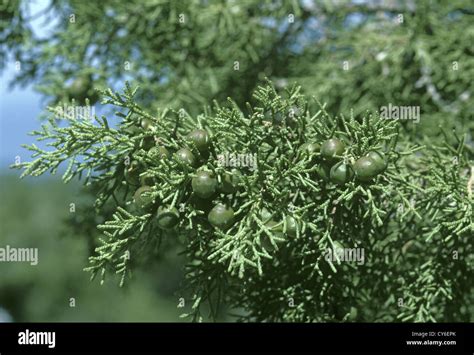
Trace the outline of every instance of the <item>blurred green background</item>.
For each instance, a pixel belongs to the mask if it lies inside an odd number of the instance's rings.
[[[178,321],[180,312],[178,307],[179,297],[175,294],[181,271],[172,258],[159,262],[148,264],[146,272],[137,270],[126,287],[119,289],[117,283],[111,280],[100,286],[98,281],[90,282],[88,273],[82,271],[87,262],[89,251],[85,236],[72,233],[65,225],[65,221],[71,218],[70,204],[78,200],[78,187],[73,185],[65,185],[56,179],[42,179],[38,181],[31,179],[21,180],[15,175],[8,175],[4,173],[1,177],[0,207],[1,233],[1,247],[38,248],[39,254],[39,264],[33,267],[28,262],[0,262],[0,306],[10,314],[14,321],[165,321]],[[75,307],[70,307],[70,299],[75,298]]]

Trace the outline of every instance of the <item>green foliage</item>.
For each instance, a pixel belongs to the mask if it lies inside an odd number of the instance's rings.
[[[295,2],[286,2],[277,7],[271,0],[238,2],[214,1],[172,1],[146,2],[135,0],[126,2],[113,0],[97,3],[85,3],[81,1],[53,1],[45,10],[45,16],[54,16],[63,19],[51,30],[56,41],[46,41],[33,37],[23,42],[11,42],[6,48],[18,48],[17,58],[28,71],[22,71],[16,79],[18,83],[24,83],[34,78],[40,79],[39,90],[58,101],[66,100],[71,97],[65,87],[74,88],[73,82],[91,74],[96,87],[112,86],[117,80],[132,77],[142,87],[140,100],[149,107],[157,103],[173,106],[185,107],[188,111],[199,112],[198,107],[208,104],[212,99],[225,100],[229,94],[241,103],[247,101],[258,80],[276,71],[292,53],[279,53],[281,46],[288,46],[292,37],[302,30],[302,22],[280,34],[264,20],[274,18],[278,23],[287,18],[288,13],[301,14],[300,6]],[[21,28],[30,28],[21,9],[18,1],[18,21],[22,21]],[[20,45],[30,44],[34,51],[21,49]],[[278,61],[270,64],[268,59],[275,58],[278,51]]]
[[[390,103],[403,106],[421,106],[420,124],[404,124],[404,128],[419,139],[429,136],[438,136],[440,124],[447,130],[455,128],[472,136],[474,129],[471,100],[473,92],[474,62],[472,44],[474,40],[474,32],[472,25],[474,10],[471,1],[417,1],[411,7],[408,2],[373,5],[348,6],[343,1],[332,8],[319,7],[323,14],[333,21],[331,29],[336,29],[320,39],[317,46],[306,46],[301,56],[295,57],[289,65],[288,78],[301,84],[304,90],[324,99],[330,112],[335,112],[352,108],[357,115],[368,110],[379,110]],[[347,26],[347,18],[358,14],[361,19],[360,23]]]
[[[0,33],[7,38],[1,48],[11,49],[24,68],[15,79],[19,84],[38,79],[38,89],[55,103],[92,104],[99,98],[93,88],[117,87],[117,83],[130,79],[123,93],[102,89],[103,103],[117,111],[113,120],[110,113],[92,120],[65,113],[66,126],[54,114],[35,135],[49,144],[51,151],[29,144],[34,160],[15,166],[24,170],[22,176],[57,172],[61,163],[68,163],[63,180],[80,179],[96,197],[95,206],[81,227],[90,231],[90,247],[96,248],[87,269],[102,279],[113,272],[123,286],[131,270],[155,257],[180,250],[186,260],[183,290],[192,301],[187,313],[194,321],[204,319],[203,306],[208,304],[211,318],[216,319],[224,308],[237,313],[237,319],[262,321],[472,321],[473,285],[473,205],[474,163],[472,101],[474,66],[472,54],[472,5],[469,0],[400,2],[266,1],[174,1],[152,2],[107,0],[95,3],[52,1],[47,13],[54,13],[62,19],[53,29],[52,42],[33,37],[19,2],[10,3],[8,14],[14,14],[11,27],[2,26]],[[382,118],[382,108],[390,105],[420,108],[418,122]],[[325,256],[349,249],[366,253],[361,265]],[[200,188],[192,184],[204,170],[217,179]],[[274,83],[261,86],[266,76]]]
[[[22,43],[26,43],[31,35],[31,31],[23,27],[24,20],[21,15],[20,6],[20,0],[9,0],[1,2],[0,6],[0,69],[3,69],[7,60],[8,49],[12,48],[17,57],[21,51],[19,47]]]
[[[123,94],[106,91],[104,102],[117,107],[118,127],[112,130],[106,117],[97,118],[97,122],[71,120],[70,126],[61,128],[53,117],[36,134],[39,139],[51,139],[52,151],[43,151],[33,145],[27,147],[35,153],[36,160],[15,166],[24,169],[23,175],[39,175],[49,169],[54,172],[61,162],[69,161],[64,181],[85,175],[84,183],[98,188],[97,207],[110,203],[117,208],[111,219],[98,226],[103,235],[87,270],[104,279],[109,269],[118,274],[123,285],[133,262],[147,252],[147,244],[165,241],[180,244],[187,259],[186,278],[193,304],[190,314],[196,320],[201,319],[200,306],[205,300],[210,304],[211,316],[216,318],[221,303],[247,312],[241,319],[263,321],[321,321],[346,320],[352,308],[358,310],[357,320],[371,321],[464,319],[470,315],[460,310],[472,287],[472,243],[468,240],[474,229],[473,198],[468,195],[469,157],[464,140],[460,140],[456,147],[428,148],[411,144],[400,138],[400,123],[380,118],[377,113],[360,116],[331,115],[317,102],[307,100],[296,85],[282,97],[271,84],[257,89],[252,103],[242,110],[231,99],[225,107],[217,104],[194,118],[185,111],[159,110],[155,117],[141,109],[134,99],[137,90],[127,86]],[[386,170],[377,169],[371,179],[347,179],[346,184],[336,184],[317,176],[318,168],[338,164],[333,155],[327,157],[315,149],[309,154],[301,147],[310,142],[321,143],[336,138],[342,144],[335,155],[350,167],[362,158],[374,151],[383,151],[387,164]],[[193,194],[192,180],[200,170],[211,171],[220,184],[237,164],[224,164],[222,156],[231,153],[246,154],[255,158],[256,166],[241,166],[236,192],[222,192],[204,199]],[[128,183],[124,174],[131,160],[141,167],[139,175],[151,177],[153,183],[149,195],[155,206],[150,211],[135,208],[132,203],[135,188]],[[196,158],[197,165],[192,166],[175,157],[152,159],[141,143],[145,137],[153,137],[154,143],[172,152],[187,148]],[[325,258],[326,252],[337,245],[364,250],[366,257],[362,265]],[[223,204],[235,210],[231,224],[211,224],[206,217],[215,204]],[[156,216],[157,206],[178,209],[179,221],[174,229],[160,229]],[[207,130],[210,142],[209,151],[201,152],[187,136],[196,129]],[[272,224],[261,217],[264,210],[271,216]],[[151,124],[133,131],[145,119]],[[453,253],[459,253],[463,257],[453,258]],[[455,157],[457,165],[448,164]]]
[[[73,183],[67,185],[48,179],[34,179],[28,178],[20,181],[17,176],[1,174],[0,179],[0,219],[1,223],[0,234],[1,246],[38,248],[38,264],[34,266],[23,262],[2,262],[0,277],[0,307],[7,309],[15,322],[41,322],[142,321],[176,321],[180,311],[176,306],[178,302],[173,293],[179,282],[180,274],[176,253],[170,253],[164,257],[155,257],[147,263],[147,272],[137,270],[126,289],[118,290],[116,284],[110,283],[102,286],[90,282],[88,275],[82,269],[89,253],[86,237],[97,234],[96,228],[87,229],[89,213],[95,224],[97,216],[91,206],[91,201],[80,194],[80,185]],[[64,223],[66,219],[71,220],[73,226],[77,224],[78,228],[65,227]],[[71,214],[70,203],[75,203],[76,211]],[[71,307],[71,298],[74,298],[75,307]]]

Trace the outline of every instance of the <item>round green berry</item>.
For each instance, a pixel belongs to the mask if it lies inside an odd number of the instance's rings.
[[[157,223],[160,229],[171,229],[177,225],[179,221],[179,214],[178,210],[174,207],[173,208],[165,207],[162,206],[158,208],[157,215]]]
[[[379,167],[373,159],[369,157],[361,157],[355,162],[354,167],[355,174],[358,180],[365,182],[369,182],[377,175],[379,171]]]
[[[153,189],[149,186],[144,185],[146,186],[142,186],[135,191],[134,196],[134,202],[137,207],[144,210],[148,208],[153,204],[154,200],[154,199],[152,195],[152,191]]]
[[[208,222],[215,227],[223,229],[227,229],[233,224],[234,220],[234,212],[232,208],[223,204],[218,204],[208,213]]]
[[[383,153],[378,151],[370,151],[366,156],[374,160],[377,170],[378,174],[379,174],[385,171],[388,165],[385,157]]]
[[[330,178],[331,182],[332,182],[339,185],[343,185],[352,180],[354,176],[354,172],[352,167],[351,165],[340,162],[333,166],[330,171]]]
[[[197,129],[193,131],[188,135],[188,138],[195,146],[201,153],[204,152],[208,151],[210,144],[210,137],[207,131],[203,129]]]
[[[145,118],[141,120],[141,127],[146,130],[154,128],[153,127],[153,123],[150,119],[146,118]]]
[[[93,85],[93,80],[92,75],[83,75],[76,79],[66,91],[67,95],[70,100],[74,99],[78,103],[84,104],[86,99],[89,99],[89,103],[92,105],[99,100],[99,94],[94,90]]]
[[[187,165],[192,166],[192,167],[196,165],[196,159],[194,155],[189,149],[185,148],[180,148],[175,154],[176,157],[178,161]]]
[[[205,171],[199,171],[196,175],[192,180],[192,187],[193,191],[198,197],[203,198],[208,198],[212,196],[216,192],[217,188],[217,181],[211,172]]]
[[[334,138],[327,140],[322,144],[321,149],[321,154],[325,160],[326,159],[329,162],[334,162],[340,159],[340,158],[343,154],[345,150],[345,144],[341,141],[335,138]]]

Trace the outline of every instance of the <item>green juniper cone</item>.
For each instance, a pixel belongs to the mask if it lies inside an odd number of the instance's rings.
[[[34,159],[14,166],[24,170],[22,176],[37,176],[49,171],[55,172],[59,164],[68,161],[64,182],[76,177],[97,190],[96,212],[103,217],[105,209],[116,211],[99,225],[98,247],[86,270],[103,279],[109,272],[120,275],[120,285],[126,281],[132,262],[124,262],[123,254],[128,252],[131,260],[148,260],[143,256],[154,256],[155,251],[143,247],[143,243],[166,240],[157,252],[164,254],[179,248],[186,259],[183,265],[189,307],[185,315],[196,321],[204,319],[208,304],[213,320],[223,311],[244,310],[235,317],[242,321],[405,321],[433,321],[468,317],[463,305],[473,300],[465,287],[472,287],[474,268],[466,258],[452,259],[453,252],[468,254],[472,252],[474,229],[474,201],[469,192],[470,167],[473,163],[473,151],[464,137],[458,137],[456,145],[424,146],[412,143],[401,134],[402,123],[381,118],[377,112],[346,116],[350,108],[333,116],[320,104],[307,98],[296,84],[280,94],[271,83],[257,88],[245,110],[231,101],[216,104],[196,117],[185,111],[178,116],[171,108],[153,109],[153,116],[138,105],[135,96],[138,91],[127,83],[123,93],[103,91],[104,103],[120,109],[118,124],[113,129],[106,117],[96,117],[97,123],[73,121],[63,128],[52,117],[43,130],[34,133],[39,138],[54,141],[51,151],[42,150],[34,145],[27,146],[34,154]],[[347,248],[364,249],[363,264],[347,260],[338,263],[324,256],[339,243]],[[255,169],[225,165],[217,158],[220,152],[252,156],[259,162]],[[146,150],[139,145],[148,129],[130,130],[132,126],[147,119],[155,123],[153,133],[161,143]],[[297,120],[289,124],[283,119],[277,126],[266,121],[267,112],[288,112],[293,107],[301,108]],[[138,187],[142,176],[153,178],[153,186]],[[142,191],[153,189],[154,204]],[[404,247],[409,240],[416,240],[413,248]],[[151,207],[144,210],[133,208],[135,204]],[[300,154],[302,145],[311,154]],[[189,144],[189,132],[195,132],[193,140]],[[304,146],[321,143],[321,148]],[[289,307],[289,298],[298,306]],[[123,166],[127,158],[132,166]],[[176,159],[162,159],[172,154]],[[177,247],[166,250],[165,244]]]
[[[152,130],[154,128],[153,124],[151,120],[147,118],[145,118],[141,120],[141,127],[146,130]]]
[[[208,198],[215,194],[217,187],[217,181],[211,172],[205,171],[199,171],[196,175],[192,180],[192,188],[194,193],[198,196],[202,198]]]
[[[352,180],[354,173],[352,166],[343,162],[340,162],[333,166],[330,171],[330,179],[333,183],[341,185],[343,185]]]
[[[196,159],[194,155],[189,149],[185,148],[181,148],[175,154],[177,159],[181,162],[192,167],[196,166]]]
[[[369,156],[367,156],[359,159],[355,162],[354,167],[355,172],[357,179],[364,182],[368,182],[372,180],[380,173],[382,168],[380,163]]]
[[[376,165],[377,173],[381,173],[384,172],[387,167],[387,163],[385,157],[383,153],[378,151],[372,151],[367,154],[367,157],[371,158],[375,163]]]
[[[202,129],[192,131],[189,135],[188,138],[192,143],[201,153],[205,152],[209,149],[210,143],[210,139],[209,135],[207,131]]]
[[[345,150],[345,146],[343,142],[338,139],[334,138],[332,138],[322,143],[321,149],[321,155],[329,162],[334,162],[340,159]]]
[[[219,203],[209,212],[208,219],[210,224],[217,228],[226,229],[230,227],[234,221],[235,215],[234,210],[230,207],[223,204]]]
[[[69,100],[75,100],[78,104],[84,105],[86,99],[89,99],[89,104],[93,105],[93,104],[97,102],[99,98],[98,94],[94,91],[93,86],[93,82],[91,74],[87,75],[81,76],[74,80],[70,87],[66,91]]]
[[[141,187],[137,189],[134,195],[134,201],[137,207],[144,210],[150,207],[154,200],[152,193],[153,189],[149,186],[141,186]]]
[[[167,230],[173,228],[178,224],[179,220],[179,213],[177,209],[175,207],[171,208],[167,207],[162,207],[162,206],[158,208],[157,215],[157,219],[159,228]]]

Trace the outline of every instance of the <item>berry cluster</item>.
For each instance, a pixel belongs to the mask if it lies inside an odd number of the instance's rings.
[[[213,205],[213,200],[220,194],[228,195],[234,194],[238,191],[241,178],[240,172],[235,169],[221,173],[218,178],[214,171],[209,170],[206,165],[211,155],[212,142],[209,132],[204,129],[194,129],[185,138],[185,145],[177,149],[173,154],[164,145],[157,145],[154,137],[146,137],[141,140],[140,147],[146,150],[149,160],[172,159],[179,165],[192,172],[192,177],[188,183],[192,191],[192,197],[191,202],[199,209],[206,212],[208,222],[214,227],[224,230],[229,228],[235,223],[235,213],[230,204],[219,202]],[[373,150],[358,159],[349,157],[345,143],[337,138],[330,138],[321,144],[310,142],[303,144],[300,148],[300,155],[309,158],[316,166],[316,176],[326,182],[331,182],[337,185],[344,185],[353,180],[364,184],[373,182],[376,176],[384,172],[388,165],[384,153]],[[125,170],[124,177],[128,184],[138,187],[134,195],[134,201],[137,208],[142,211],[151,212],[156,209],[157,225],[162,229],[172,229],[179,223],[180,213],[174,205],[161,205],[157,208],[153,194],[154,179],[145,175],[137,162],[133,161]],[[262,223],[277,236],[281,237],[285,234],[295,236],[299,228],[298,223],[292,216],[287,215],[283,221],[275,221],[272,213],[263,207],[260,216]],[[141,123],[142,128],[146,130],[154,130],[152,123],[145,118]]]
[[[172,154],[167,148],[161,145],[157,145],[153,137],[145,137],[140,144],[141,148],[145,149],[150,160],[165,159],[174,159],[178,164],[186,169],[196,169],[191,182],[192,191],[194,196],[192,200],[195,206],[202,210],[207,209],[208,204],[218,193],[231,194],[237,191],[239,179],[237,171],[227,172],[221,175],[219,181],[212,171],[206,170],[204,164],[210,156],[211,141],[209,133],[203,129],[195,129],[186,136],[187,146],[182,147]],[[124,174],[126,182],[135,186],[142,185],[134,192],[134,204],[141,211],[152,212],[156,206],[153,194],[153,179],[143,174],[143,169],[134,161],[125,170]],[[222,229],[228,229],[234,222],[234,210],[225,203],[217,203],[210,210],[207,217],[210,224],[215,227]],[[158,227],[165,230],[174,228],[179,222],[179,210],[173,206],[166,205],[158,207],[156,216]],[[153,130],[152,122],[144,119],[141,124],[144,130]]]
[[[344,156],[346,149],[345,143],[335,137],[325,141],[320,145],[316,143],[305,143],[300,147],[301,153],[311,156],[319,156],[318,160],[317,173],[320,178],[327,182],[331,182],[338,185],[344,185],[354,179],[363,183],[370,183],[380,174],[384,172],[388,165],[384,154],[379,151],[371,151],[351,163]]]

